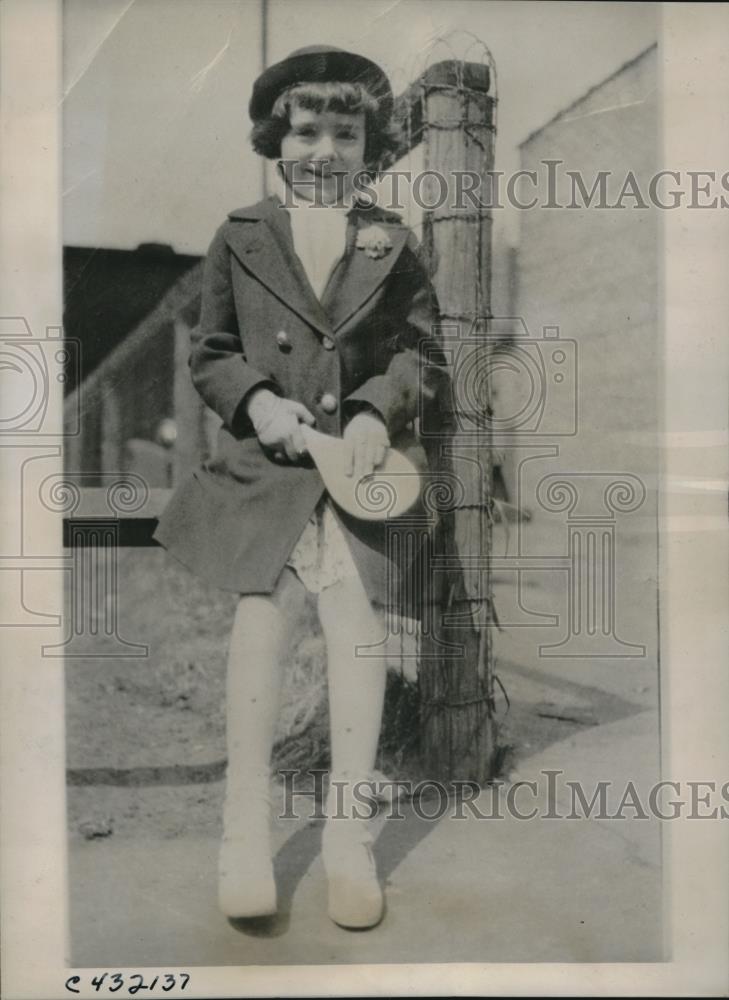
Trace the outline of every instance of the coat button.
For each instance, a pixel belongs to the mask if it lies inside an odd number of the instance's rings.
[[[335,349],[335,344],[333,340],[328,336],[324,336],[322,340],[322,344],[325,349],[330,351]]]
[[[276,333],[276,341],[280,350],[286,352],[291,350],[291,345],[288,334],[283,330]]]
[[[322,397],[320,403],[321,407],[326,413],[331,414],[335,413],[338,405],[335,396],[330,393],[325,393]]]

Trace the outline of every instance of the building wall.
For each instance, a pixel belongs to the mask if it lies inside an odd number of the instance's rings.
[[[543,363],[544,385],[535,379],[536,392],[545,389],[541,422],[534,433],[516,439],[519,446],[510,452],[509,477],[515,501],[533,512],[533,521],[520,526],[516,544],[522,552],[544,557],[547,565],[553,557],[578,559],[581,573],[563,577],[577,607],[586,607],[586,593],[573,588],[595,586],[620,638],[644,646],[644,654],[623,646],[605,655],[640,657],[628,663],[655,662],[657,655],[657,500],[659,408],[662,377],[662,352],[658,321],[659,213],[655,208],[638,209],[626,198],[624,208],[537,208],[522,212],[518,262],[517,309],[525,325],[517,344]],[[630,170],[644,192],[657,164],[658,128],[656,92],[657,55],[655,48],[646,51],[529,138],[521,147],[521,168],[538,172],[541,205],[547,201],[545,160],[561,160],[555,199],[559,205],[571,201],[565,170],[581,171],[589,188],[600,170],[612,171],[606,203],[613,204]],[[505,374],[499,381],[501,416],[524,405],[529,378]],[[520,581],[522,606],[539,602],[540,573],[523,573]],[[578,669],[586,660],[568,659],[566,669]],[[588,553],[588,535],[597,540],[592,556]],[[623,481],[627,487],[611,492],[611,485]],[[544,335],[558,332],[562,345]],[[600,635],[608,620],[601,617],[597,630]],[[566,483],[548,495],[547,486]]]
[[[517,307],[532,336],[539,337],[544,326],[558,326],[562,338],[575,340],[577,372],[573,382],[577,394],[578,416],[577,435],[561,440],[559,464],[587,469],[632,469],[638,472],[652,472],[647,453],[656,429],[661,356],[657,320],[658,282],[658,210],[633,208],[634,200],[626,197],[623,209],[576,208],[565,210],[538,208],[521,213]],[[611,171],[607,202],[614,202],[629,170],[633,172],[644,193],[657,164],[656,49],[652,47],[531,137],[521,146],[521,168],[538,171],[540,203],[547,199],[545,160],[560,160],[556,200],[563,205],[571,201],[570,183],[563,171],[581,171],[589,190],[599,170]],[[571,407],[570,393],[551,384],[549,401],[557,421]]]

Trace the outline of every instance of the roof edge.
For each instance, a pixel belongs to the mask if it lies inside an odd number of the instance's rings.
[[[643,58],[651,51],[658,48],[657,40],[623,63],[613,72],[589,88],[582,94],[568,105],[561,109],[543,124],[528,134],[525,139],[517,144],[517,148],[522,148],[540,133],[566,115],[578,105],[596,91]]]

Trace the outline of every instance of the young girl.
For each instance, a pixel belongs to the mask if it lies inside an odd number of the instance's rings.
[[[391,149],[392,92],[383,70],[362,56],[318,45],[298,51],[267,70],[256,80],[250,104],[255,151],[280,163],[281,191],[258,204],[232,212],[214,236],[205,265],[200,325],[190,360],[193,381],[203,400],[223,419],[215,456],[178,489],[161,520],[156,536],[180,561],[213,584],[240,593],[230,644],[227,677],[227,778],[219,868],[219,904],[230,918],[254,917],[276,912],[276,894],[269,843],[269,768],[283,667],[306,588],[318,594],[318,609],[326,643],[331,731],[331,781],[347,792],[335,819],[331,793],[322,844],[331,919],[345,928],[373,927],[382,917],[384,902],[373,859],[368,822],[352,814],[352,785],[373,771],[380,729],[386,676],[385,657],[357,656],[357,647],[379,645],[384,635],[379,607],[402,605],[407,562],[389,524],[352,518],[328,499],[321,476],[307,454],[302,424],[346,441],[349,475],[365,476],[381,463],[392,440],[436,399],[444,372],[424,348],[434,319],[432,290],[400,218],[357,199],[356,180],[365,170],[373,177]]]

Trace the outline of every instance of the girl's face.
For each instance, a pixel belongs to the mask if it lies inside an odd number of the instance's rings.
[[[349,196],[353,188],[353,178],[356,173],[365,169],[364,159],[366,135],[365,113],[318,112],[302,108],[293,108],[290,115],[290,129],[281,142],[281,158],[287,183],[296,189],[297,195],[310,201],[330,204]]]

